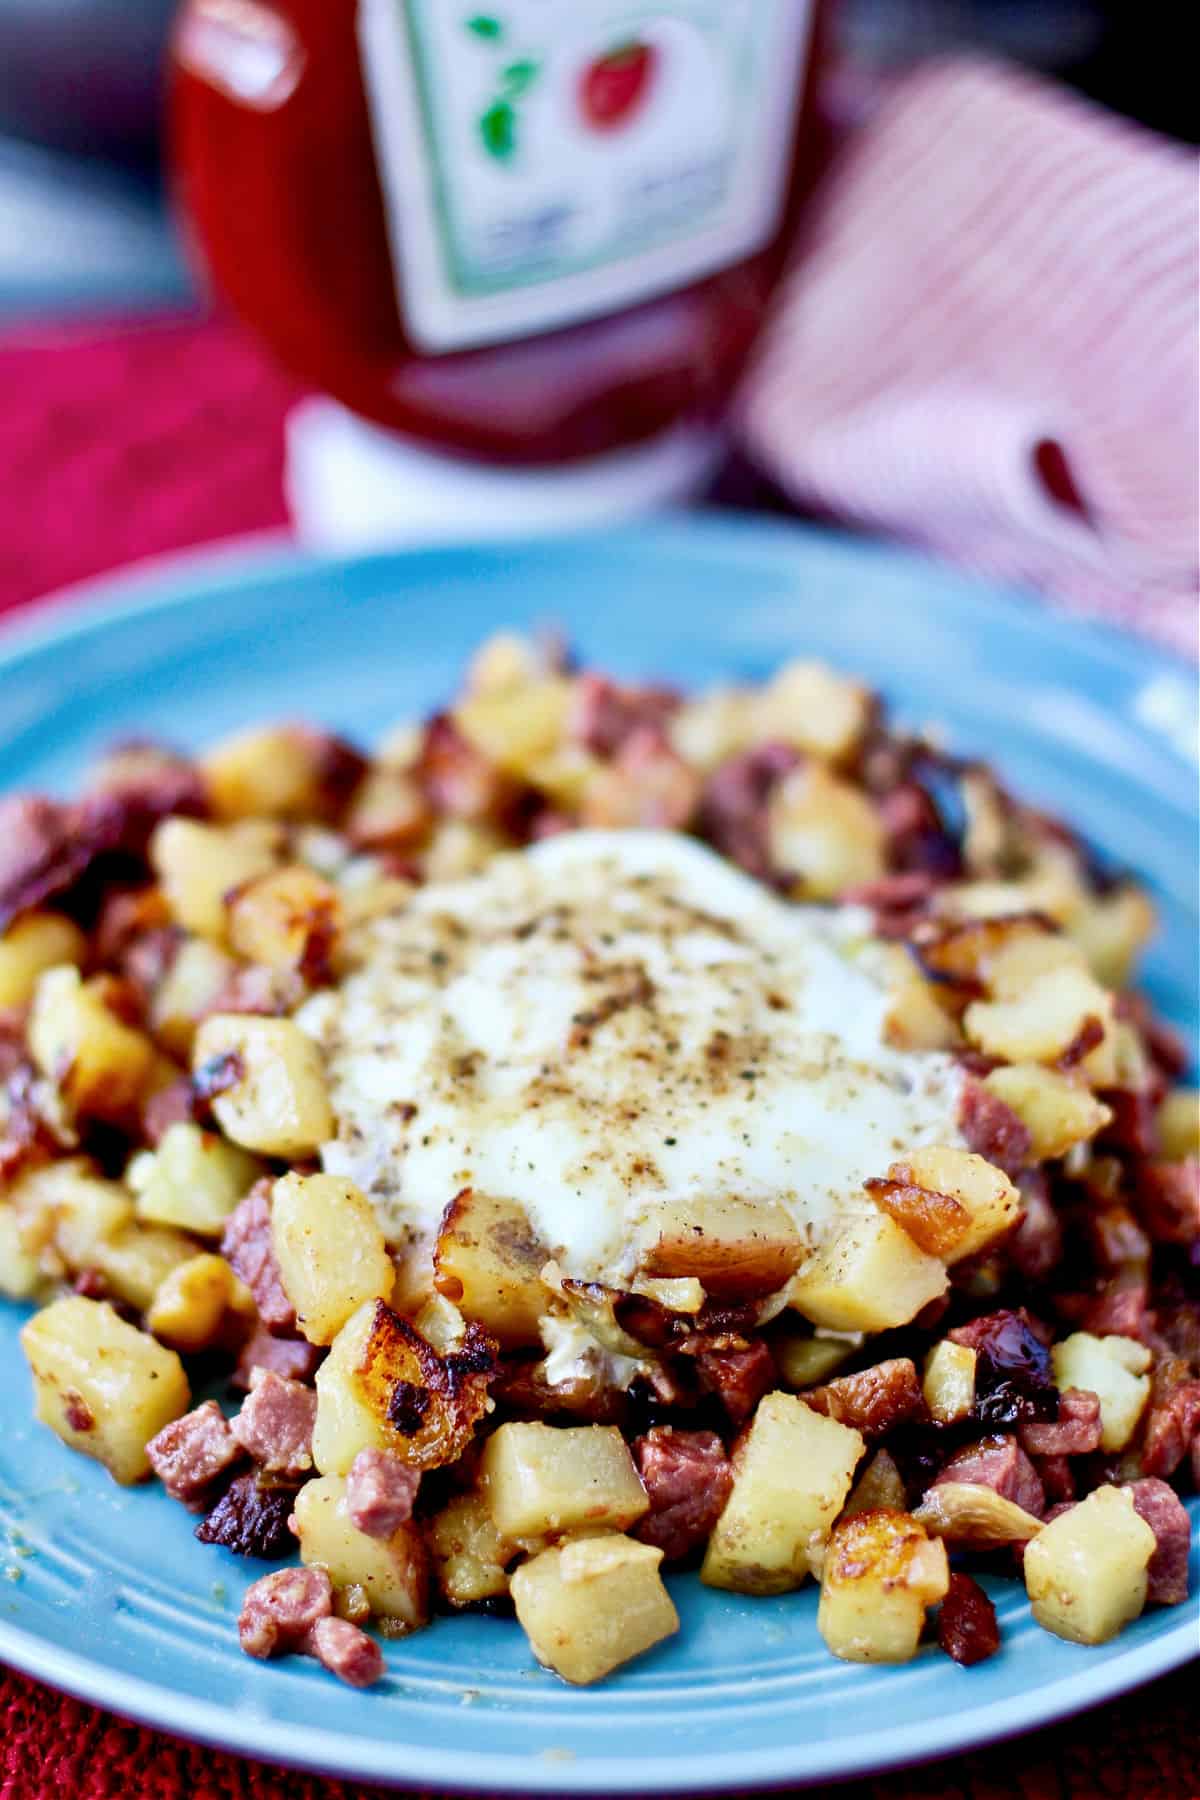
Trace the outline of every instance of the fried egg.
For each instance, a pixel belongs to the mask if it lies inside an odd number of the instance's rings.
[[[870,917],[860,909],[790,905],[695,841],[664,831],[577,831],[495,859],[477,876],[418,889],[402,908],[358,927],[348,943],[348,974],[300,1015],[323,1050],[338,1136],[322,1148],[324,1168],[354,1180],[372,1201],[389,1243],[411,1267],[426,1267],[445,1206],[465,1186],[517,1201],[565,1275],[628,1286],[635,1238],[660,1205],[707,1195],[782,1205],[815,1249],[851,1214],[871,1208],[861,1184],[917,1145],[962,1143],[957,1124],[963,1075],[948,1055],[895,1050],[884,1039],[888,998],[870,952]]]

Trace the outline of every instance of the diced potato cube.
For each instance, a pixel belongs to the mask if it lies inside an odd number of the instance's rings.
[[[36,1415],[71,1446],[101,1461],[120,1484],[142,1480],[150,1471],[145,1445],[167,1424],[189,1409],[189,1385],[177,1355],[120,1318],[110,1305],[75,1296],[57,1301],[34,1315],[21,1330],[21,1342],[34,1377]]]
[[[145,1317],[146,1327],[154,1336],[186,1354],[195,1354],[219,1342],[228,1314],[237,1308],[240,1284],[225,1259],[213,1253],[202,1253],[176,1265],[159,1284]]]
[[[24,1008],[32,1000],[39,977],[47,970],[63,965],[81,965],[85,959],[87,944],[83,932],[70,920],[58,914],[33,912],[17,917],[0,936],[0,1010]]]
[[[649,1502],[626,1444],[617,1428],[596,1425],[558,1429],[539,1423],[509,1423],[501,1426],[487,1441],[480,1468],[480,1486],[497,1529],[505,1539],[533,1538],[585,1528],[624,1531],[648,1510]]]
[[[885,833],[879,812],[858,789],[830,774],[820,763],[811,763],[796,768],[775,788],[768,807],[768,840],[771,864],[795,880],[803,894],[820,899],[834,898],[846,888],[875,880],[884,873]]]
[[[97,1266],[101,1246],[134,1223],[133,1199],[121,1184],[100,1178],[87,1158],[78,1157],[65,1160],[31,1172],[20,1185],[20,1204],[28,1211],[44,1210],[52,1225],[53,1242],[69,1269],[76,1272]]]
[[[278,859],[277,850],[265,834],[216,826],[181,817],[169,817],[156,828],[150,843],[150,860],[163,889],[173,919],[184,928],[218,945],[226,942],[228,922],[226,896],[273,868]]]
[[[534,1232],[525,1211],[518,1203],[465,1188],[451,1203],[443,1217],[435,1251],[435,1285],[439,1293],[454,1303],[465,1317],[480,1323],[505,1349],[540,1342],[540,1323],[547,1309],[548,1295],[540,1276],[549,1254]]]
[[[992,930],[1012,927],[997,944],[986,961],[983,972],[990,998],[998,1001],[1019,999],[1041,976],[1067,969],[1086,976],[1085,960],[1072,940],[1062,933],[1039,928],[1035,921],[992,921]]]
[[[1151,1363],[1151,1351],[1138,1341],[1118,1336],[1099,1337],[1082,1330],[1055,1344],[1051,1352],[1055,1381],[1059,1389],[1074,1388],[1093,1391],[1099,1397],[1101,1408],[1101,1448],[1109,1452],[1122,1450],[1132,1438],[1150,1395],[1151,1381],[1146,1371]]]
[[[509,1578],[506,1565],[513,1559],[514,1549],[501,1536],[494,1524],[484,1496],[476,1492],[456,1497],[429,1522],[427,1532],[436,1578],[441,1592],[451,1605],[462,1606],[508,1592]]]
[[[1160,1106],[1157,1121],[1163,1156],[1168,1160],[1180,1161],[1190,1156],[1200,1155],[1200,1095],[1195,1088],[1178,1088],[1169,1094]]]
[[[476,1424],[490,1407],[487,1390],[492,1367],[487,1353],[490,1342],[472,1325],[455,1354],[466,1361],[448,1366],[416,1328],[379,1300],[364,1303],[336,1336],[316,1376],[318,1403],[313,1439],[313,1461],[323,1474],[346,1474],[359,1450],[366,1448],[390,1449],[417,1469],[441,1466],[457,1460],[472,1440]]]
[[[290,864],[259,877],[237,891],[227,904],[229,940],[237,954],[253,962],[279,969],[297,969],[314,984],[327,979],[341,924],[341,909],[337,891],[322,876],[299,864]]]
[[[316,1044],[291,1020],[219,1013],[204,1020],[196,1036],[193,1054],[194,1071],[218,1057],[239,1057],[243,1072],[237,1083],[213,1099],[213,1113],[226,1136],[244,1148],[287,1159],[310,1155],[335,1132],[321,1057]]]
[[[260,1161],[224,1138],[183,1120],[168,1127],[155,1152],[138,1161],[136,1174],[131,1168],[129,1180],[136,1193],[137,1214],[144,1220],[179,1227],[203,1237],[220,1236],[227,1218],[263,1171]]]
[[[1107,1058],[1102,1054],[1112,1039],[1113,1000],[1088,972],[1065,965],[1036,976],[1018,997],[970,1004],[963,1018],[968,1039],[986,1054],[1011,1062],[1053,1062],[1070,1052],[1092,1020],[1104,1031],[1104,1038],[1080,1060],[1079,1066],[1096,1085],[1107,1085],[1111,1077],[1111,1049]]]
[[[390,1299],[396,1276],[379,1222],[368,1200],[350,1180],[326,1174],[298,1175],[291,1172],[274,1183],[271,1212],[272,1243],[284,1290],[296,1311],[299,1329],[312,1344],[328,1345],[355,1311],[366,1301]]]
[[[1031,1159],[1038,1162],[1061,1157],[1075,1145],[1087,1141],[1112,1120],[1111,1110],[1095,1097],[1080,1079],[1038,1063],[1026,1062],[998,1068],[985,1078],[984,1085],[1017,1114],[1031,1134]]]
[[[432,817],[428,801],[417,779],[409,770],[376,764],[368,772],[357,792],[345,818],[344,828],[352,843],[363,849],[401,848],[419,843],[428,831]]]
[[[926,1357],[923,1382],[923,1394],[932,1417],[938,1424],[951,1424],[968,1417],[974,1405],[977,1355],[973,1349],[945,1339],[934,1345]]]
[[[30,1052],[40,1072],[56,1084],[70,1106],[82,1114],[117,1121],[135,1107],[144,1090],[154,1062],[154,1047],[147,1036],[122,1022],[106,1005],[103,977],[84,982],[75,966],[68,965],[48,970],[38,978],[27,1030]]]
[[[944,1544],[928,1538],[918,1522],[906,1514],[877,1509],[843,1518],[834,1528],[824,1560],[817,1626],[829,1650],[844,1660],[868,1663],[905,1663],[916,1654],[928,1606],[943,1598],[949,1587],[949,1568]]]
[[[462,736],[496,766],[517,777],[526,776],[531,766],[555,750],[565,734],[572,695],[572,682],[563,676],[549,675],[512,688],[472,694],[455,706],[452,717]]]
[[[480,872],[499,852],[511,847],[511,842],[493,827],[466,819],[444,818],[438,820],[428,843],[421,853],[420,862],[425,879],[430,882],[454,880]]]
[[[886,1215],[879,1213],[851,1220],[802,1266],[789,1289],[789,1304],[815,1324],[836,1331],[880,1331],[909,1322],[929,1301],[938,1297],[948,1285],[943,1262],[919,1249],[905,1231]]]
[[[703,1196],[688,1200],[669,1201],[653,1207],[634,1233],[637,1272],[645,1276],[698,1280],[711,1297],[733,1301],[763,1297],[783,1289],[804,1258],[807,1239],[785,1208],[778,1203]]]
[[[903,1167],[918,1187],[947,1195],[965,1209],[969,1219],[964,1235],[958,1238],[944,1258],[950,1265],[976,1253],[1008,1230],[1018,1217],[1021,1196],[1007,1175],[978,1154],[945,1146],[929,1146],[910,1152],[901,1164],[893,1165],[892,1176]]]
[[[212,812],[217,818],[231,821],[262,818],[306,820],[329,817],[354,781],[354,755],[340,741],[300,723],[283,722],[241,731],[212,747],[201,762]]]
[[[594,785],[601,767],[601,760],[581,744],[564,743],[549,754],[531,762],[523,778],[548,798],[553,805],[572,814],[582,806],[585,795]]]
[[[1070,920],[1067,927],[1073,939],[1082,949],[1095,976],[1107,987],[1119,990],[1128,985],[1139,953],[1153,934],[1157,922],[1154,907],[1145,892],[1132,885],[1122,885],[1106,895],[1090,896]]]
[[[185,1060],[189,1058],[199,1022],[214,1006],[237,966],[232,958],[204,938],[192,937],[182,943],[152,995],[149,1015],[151,1028],[156,1038],[170,1054]]]
[[[38,1258],[30,1244],[20,1215],[13,1206],[0,1201],[0,1295],[17,1301],[32,1299],[38,1294],[44,1279]]]
[[[1094,1490],[1083,1501],[1047,1524],[1025,1548],[1024,1576],[1034,1618],[1049,1632],[1073,1642],[1092,1645],[1108,1641],[1143,1611],[1147,1593],[1147,1568],[1157,1546],[1154,1531],[1137,1513],[1129,1490],[1106,1486]]]
[[[540,643],[516,632],[500,631],[487,638],[473,655],[465,678],[465,688],[468,695],[500,694],[524,687],[549,672],[553,662]]]
[[[429,1615],[429,1559],[419,1526],[412,1522],[402,1524],[389,1538],[375,1538],[361,1532],[350,1519],[346,1503],[346,1482],[340,1476],[328,1475],[306,1482],[295,1498],[293,1515],[303,1564],[324,1567],[336,1588],[362,1587],[373,1614],[412,1631],[427,1623]]]
[[[700,1577],[709,1586],[756,1594],[781,1593],[801,1585],[824,1548],[831,1525],[843,1508],[865,1442],[859,1432],[812,1410],[799,1397],[775,1391],[761,1400],[753,1421],[734,1451],[734,1488],[710,1538]]]
[[[815,661],[796,661],[781,668],[753,702],[754,734],[759,741],[784,741],[813,756],[833,760],[842,758],[851,750],[869,723],[873,701],[866,686]]]
[[[119,1229],[95,1247],[94,1264],[115,1297],[142,1312],[150,1307],[162,1284],[173,1271],[195,1255],[198,1247],[194,1240],[170,1227],[141,1224],[135,1220]]]
[[[662,1551],[623,1537],[600,1537],[548,1549],[515,1570],[510,1584],[517,1615],[538,1659],[567,1680],[579,1685],[595,1682],[678,1630],[680,1620],[659,1574]]]
[[[906,1510],[906,1491],[904,1482],[894,1458],[885,1448],[877,1450],[856,1483],[842,1511],[842,1518],[881,1509],[902,1512]]]
[[[940,1003],[933,985],[911,972],[889,986],[890,1000],[884,1023],[884,1034],[887,1042],[898,1048],[917,1051],[954,1049],[961,1044],[961,1033],[955,1020]]]
[[[818,1332],[808,1334],[785,1329],[772,1339],[772,1350],[783,1380],[789,1388],[802,1389],[821,1383],[847,1360],[861,1342],[861,1335],[852,1332],[828,1337]]]
[[[754,710],[756,697],[747,689],[720,686],[684,703],[671,717],[667,726],[668,737],[673,749],[691,766],[706,774],[748,746],[754,734]]]

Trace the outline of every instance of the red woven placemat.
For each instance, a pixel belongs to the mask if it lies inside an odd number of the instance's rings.
[[[284,523],[281,424],[297,390],[233,326],[188,318],[99,331],[38,328],[0,344],[0,612],[48,590],[137,558]],[[1194,1667],[1087,1717],[1002,1747],[840,1790],[845,1800],[1181,1800],[1200,1800],[1197,1683]],[[364,1800],[378,1791],[267,1768],[136,1727],[0,1669],[0,1800]],[[962,1704],[970,1704],[970,1676],[962,1675]]]

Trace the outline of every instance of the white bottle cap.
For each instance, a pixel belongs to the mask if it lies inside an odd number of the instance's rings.
[[[288,503],[300,542],[319,552],[339,552],[408,545],[427,545],[484,538],[548,535],[600,525],[683,502],[695,496],[716,471],[725,447],[718,431],[679,427],[642,446],[565,467],[499,467],[440,454],[366,423],[332,400],[317,397],[298,404],[287,420],[285,483]]]

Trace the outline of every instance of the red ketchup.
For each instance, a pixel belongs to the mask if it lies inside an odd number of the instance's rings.
[[[187,0],[176,28],[173,56],[173,133],[177,182],[191,231],[215,285],[295,373],[366,418],[435,447],[505,463],[553,464],[619,450],[718,415],[759,330],[818,150],[812,104],[818,62],[812,0],[215,0]]]

